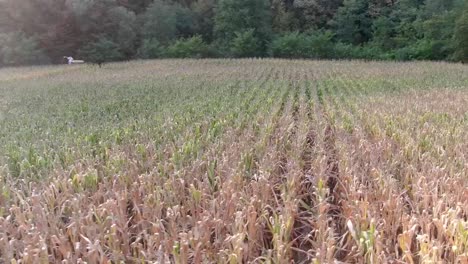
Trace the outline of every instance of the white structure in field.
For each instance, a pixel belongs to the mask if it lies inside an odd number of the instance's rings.
[[[74,60],[74,58],[70,56],[64,56],[65,60],[66,58],[68,62],[68,65],[75,64],[80,64],[85,62],[82,60]]]

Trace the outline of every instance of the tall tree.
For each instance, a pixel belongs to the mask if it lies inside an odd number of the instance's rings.
[[[196,14],[188,7],[186,7],[176,3],[176,4],[173,5],[173,9],[175,13],[176,19],[176,34],[177,38],[188,38],[193,36],[196,32],[197,27],[196,23],[197,19]]]
[[[199,35],[208,48],[211,54],[230,56],[266,56],[273,40],[277,39],[275,48],[290,49],[294,42],[288,40],[294,33],[314,36],[327,32],[325,39],[326,46],[345,57],[428,59],[464,58],[464,31],[462,11],[467,0],[0,0],[0,38],[2,42],[0,60],[9,64],[23,64],[61,61],[64,55],[76,56],[79,51],[92,51],[106,48],[113,49],[106,58],[130,59],[135,56],[150,58],[166,56],[168,47],[186,47],[198,42],[184,41]],[[323,45],[318,40],[315,46]],[[330,48],[330,43],[338,46]]]
[[[459,18],[456,23],[454,36],[455,52],[455,58],[456,60],[461,61],[465,63],[468,63],[468,3],[466,3],[463,12]]]
[[[213,41],[214,21],[216,0],[198,0],[192,4],[191,8],[194,12],[195,20],[196,33],[201,35],[206,41]]]
[[[119,5],[124,7],[129,10],[134,12],[135,14],[139,14],[144,12],[147,8],[153,1],[154,0],[118,0],[118,3]]]
[[[395,48],[401,48],[410,45],[415,42],[423,36],[420,27],[420,9],[423,4],[423,0],[400,0],[394,5],[392,9],[391,16],[394,20],[395,26],[395,36],[393,39],[395,43]]]
[[[20,1],[10,0],[4,0],[0,2],[0,31],[6,33],[20,33],[28,37],[34,38],[37,43],[37,47],[44,51],[47,56],[53,61],[57,62],[61,60],[63,55],[79,48],[80,44],[75,34],[78,29],[77,24],[67,4],[67,0],[45,0],[41,1],[33,0],[24,0]]]
[[[344,0],[294,0],[294,6],[298,14],[301,18],[301,28],[302,30],[322,28],[322,27],[326,27],[331,20],[335,15],[338,9],[342,4]]]
[[[177,33],[177,16],[175,11],[174,6],[161,0],[155,0],[147,9],[143,16],[143,21],[142,34],[145,39],[155,39],[161,43],[167,44],[176,37]]]
[[[105,37],[99,37],[95,42],[87,44],[80,50],[80,54],[86,61],[97,64],[101,67],[103,63],[111,61],[116,61],[124,59],[124,55],[121,51],[119,45],[113,42]]]
[[[372,26],[372,38],[373,44],[377,45],[380,48],[384,50],[390,50],[395,48],[396,44],[394,39],[396,34],[396,23],[393,17],[381,16],[374,20]]]
[[[372,34],[372,19],[369,13],[369,1],[365,0],[345,0],[342,7],[340,7],[337,13],[333,22],[336,34],[337,39],[343,42],[358,45],[368,42],[371,38]]]
[[[297,16],[296,11],[293,6],[293,3],[290,3],[290,1],[278,0],[271,0],[272,20],[272,26],[274,33],[280,33],[289,32],[299,29],[300,21]]]
[[[135,13],[122,6],[119,6],[117,1],[113,0],[92,0],[88,1],[76,0],[67,0],[67,3],[72,11],[73,16],[78,25],[78,29],[74,34],[80,47],[96,42],[99,39],[105,38],[118,45],[120,50],[128,57],[134,56],[137,40],[137,22]]]
[[[231,46],[233,40],[242,36],[247,38],[247,36],[251,37],[257,40],[258,42],[259,53],[266,53],[266,45],[270,39],[272,31],[271,24],[271,10],[268,0],[220,0],[215,15],[215,34],[219,42],[225,47],[229,49]],[[251,31],[252,36],[248,33],[246,33]]]
[[[448,11],[452,9],[456,1],[454,0],[426,0],[424,3],[424,7],[421,14],[427,17],[440,14],[446,11]]]
[[[46,63],[49,61],[48,57],[44,54],[43,50],[39,47],[38,42],[34,37],[29,37],[22,33],[4,33],[0,35],[0,65],[10,66],[30,64],[37,64]]]

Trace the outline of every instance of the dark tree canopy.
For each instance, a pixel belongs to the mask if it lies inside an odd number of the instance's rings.
[[[0,0],[0,66],[49,63],[62,63],[62,56],[84,56],[91,61],[102,62],[138,58],[187,57],[233,57],[270,56],[316,58],[350,58],[412,60],[416,59],[466,61],[467,33],[467,0],[86,0]]]
[[[456,22],[454,38],[455,50],[455,59],[456,59],[463,62],[464,63],[468,63],[468,4],[465,4],[462,15],[460,17]]]
[[[215,35],[220,41],[219,43],[232,51],[234,56],[255,56],[262,55],[262,51],[265,51],[266,43],[270,40],[272,28],[271,27],[271,12],[268,0],[219,0],[215,15]],[[252,45],[251,48],[247,46]]]
[[[94,63],[100,65],[108,61],[115,61],[120,60],[124,58],[123,54],[120,49],[118,44],[115,43],[103,36],[92,43],[86,45],[81,49],[79,53],[86,61]]]

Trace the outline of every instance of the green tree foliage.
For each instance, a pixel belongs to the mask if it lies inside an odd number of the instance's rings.
[[[122,7],[116,7],[109,10],[109,17],[110,23],[116,28],[109,31],[114,33],[109,34],[106,30],[106,36],[111,39],[118,44],[120,49],[124,55],[128,57],[133,55],[135,51],[136,47],[137,31],[137,21],[136,16],[133,12],[129,11]]]
[[[184,7],[180,5],[174,5],[174,10],[176,18],[176,24],[177,38],[186,38],[194,35],[196,28],[196,19],[197,19],[195,14],[191,9]]]
[[[393,38],[394,43],[396,48],[401,48],[409,45],[415,42],[422,37],[422,34],[420,25],[421,21],[420,16],[420,9],[421,5],[420,0],[399,0],[394,6],[391,10],[390,17],[395,26],[395,35]]]
[[[268,0],[219,0],[215,15],[215,30],[216,36],[222,45],[233,51],[235,56],[243,56],[248,54],[257,55],[263,55],[258,52],[266,52],[266,43],[270,40],[272,31],[271,24],[271,12]],[[245,44],[255,45],[251,47],[243,46]]]
[[[177,40],[174,44],[168,47],[167,52],[167,57],[178,58],[198,58],[207,57],[209,54],[209,48],[207,44],[203,40],[200,36],[195,36],[190,38]]]
[[[270,47],[272,57],[285,58],[300,58],[304,56],[308,51],[309,47],[308,46],[307,36],[296,31],[296,32],[285,33],[284,35],[278,37],[273,40]]]
[[[167,44],[177,38],[185,38],[194,35],[197,26],[196,21],[196,14],[190,9],[179,4],[160,0],[156,0],[151,4],[142,17],[143,22],[142,33],[144,39],[156,39],[163,44]]]
[[[259,39],[255,35],[254,29],[249,29],[242,32],[236,31],[235,36],[231,44],[231,54],[236,57],[258,57],[263,54],[262,49],[262,45]]]
[[[47,62],[62,63],[62,56],[72,56],[79,59],[81,54],[92,58],[95,50],[105,47],[111,48],[94,61],[101,61],[140,58],[225,56],[229,57],[272,56],[290,58],[347,58],[417,60],[464,60],[465,35],[464,14],[468,0],[85,0],[0,0],[1,64],[6,65],[34,64]]]
[[[164,54],[165,49],[160,43],[157,39],[145,39],[141,45],[141,46],[138,51],[138,57],[144,59],[153,59],[162,57]]]
[[[88,1],[74,0],[67,0],[67,5],[72,15],[71,16],[77,26],[73,36],[80,45],[62,55],[72,55],[77,57],[79,51],[84,49],[95,43],[100,43],[105,39],[117,45],[120,53],[127,58],[133,57],[136,51],[138,42],[137,22],[137,18],[134,12],[122,6],[115,0],[92,0]]]
[[[299,27],[300,20],[295,11],[292,5],[282,0],[272,0],[271,4],[272,16],[272,27],[274,32],[281,33],[293,32],[295,30]]]
[[[391,17],[383,16],[374,20],[372,25],[373,37],[373,44],[376,45],[384,50],[389,50],[394,49],[396,45],[395,41],[396,29],[396,23]]]
[[[153,1],[151,0],[119,0],[117,1],[119,5],[137,14],[143,13],[146,9]]]
[[[213,41],[214,21],[216,0],[198,0],[192,4],[192,8],[195,20],[195,31],[203,37],[207,41]]]
[[[96,41],[85,46],[79,52],[82,57],[88,62],[94,63],[100,66],[105,62],[114,61],[118,61],[124,59],[125,57],[120,48],[118,44],[108,39],[101,35]]]
[[[81,44],[75,34],[78,30],[78,27],[69,8],[66,0],[43,0],[41,1],[27,0],[18,1],[14,0],[2,0],[0,3],[0,33],[9,33],[22,32],[25,36],[34,38],[38,48],[54,62],[58,62],[62,60],[63,55],[70,54],[70,52],[79,48]]]
[[[345,0],[342,7],[339,8],[335,17],[334,24],[337,39],[340,41],[356,45],[360,45],[367,42],[371,39],[372,33],[372,21],[371,17],[369,13],[369,0]]]
[[[309,36],[310,46],[309,57],[321,59],[330,58],[333,56],[333,49],[334,49],[332,41],[334,34],[330,31],[318,31],[316,32],[315,32]]]
[[[37,40],[32,37],[27,37],[24,33],[18,32],[13,33],[5,34],[0,34],[0,65],[12,66],[28,64],[39,64],[48,62],[48,58],[44,53],[39,47]]]
[[[422,16],[430,17],[434,15],[438,15],[442,13],[446,12],[452,9],[456,3],[456,0],[427,0],[423,3],[424,5],[422,12]]]
[[[425,59],[429,59],[442,60],[448,58],[453,52],[452,37],[454,33],[455,14],[451,13],[446,13],[442,15],[437,15],[426,21],[421,24],[423,29],[423,38],[427,43],[428,53],[430,53],[430,57]]]
[[[297,0],[292,3],[294,3],[294,7],[297,12],[300,19],[301,29],[305,30],[310,29],[314,29],[326,27],[336,13],[338,9],[342,4],[344,0]]]
[[[457,20],[453,39],[454,41],[455,51],[454,56],[456,60],[461,62],[468,63],[468,2],[464,8],[462,15]]]
[[[148,8],[144,14],[143,19],[142,34],[145,39],[155,39],[162,43],[168,43],[176,37],[177,33],[177,17],[174,6],[161,0],[155,0]]]
[[[323,31],[319,31],[308,34],[297,32],[287,33],[273,40],[270,47],[272,57],[291,58],[313,58],[317,59],[332,58],[334,57],[334,46],[332,42],[333,34],[329,31],[321,32]]]

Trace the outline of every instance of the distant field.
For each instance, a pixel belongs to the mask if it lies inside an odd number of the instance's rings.
[[[167,60],[109,64],[101,68],[82,65],[0,69],[0,263],[70,263],[303,263],[468,263],[468,65],[422,62],[413,63],[263,60]]]

